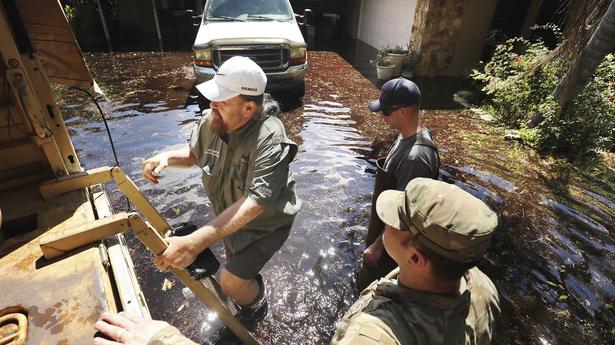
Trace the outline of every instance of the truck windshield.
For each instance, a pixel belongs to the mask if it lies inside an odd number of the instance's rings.
[[[208,0],[205,11],[205,20],[210,21],[291,21],[294,15],[287,0]]]

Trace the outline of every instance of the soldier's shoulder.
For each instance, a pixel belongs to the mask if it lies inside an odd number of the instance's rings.
[[[471,283],[472,287],[480,287],[486,289],[490,293],[497,295],[497,290],[494,284],[490,278],[478,268],[474,267],[468,271],[468,273]]]
[[[374,345],[378,344],[389,345],[396,345],[400,344],[393,331],[387,324],[377,317],[368,313],[361,312],[353,317],[348,326],[344,332],[336,334],[337,338],[334,337],[332,344],[340,345],[351,344],[355,344]]]
[[[487,275],[476,267],[468,271],[468,277],[470,280],[470,288],[472,299],[472,304],[487,309],[495,315],[499,314],[500,309],[499,302],[499,297],[496,286]]]

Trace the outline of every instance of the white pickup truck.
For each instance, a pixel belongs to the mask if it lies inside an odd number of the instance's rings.
[[[205,5],[200,26],[193,47],[193,63],[195,75],[198,82],[211,79],[220,65],[231,57],[239,55],[248,57],[255,61],[266,73],[268,80],[267,88],[268,92],[289,91],[301,98],[305,93],[305,74],[307,67],[307,49],[289,0],[208,0]],[[303,22],[309,21],[309,17],[305,14]]]

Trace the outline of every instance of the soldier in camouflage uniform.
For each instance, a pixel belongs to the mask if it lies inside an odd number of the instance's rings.
[[[497,291],[490,279],[475,266],[488,247],[491,235],[497,225],[497,216],[481,201],[456,186],[426,178],[416,178],[407,185],[404,191],[389,190],[382,193],[377,200],[377,214],[386,225],[383,239],[386,250],[400,267],[386,277],[375,282],[362,292],[358,301],[353,305],[340,322],[331,342],[332,345],[421,344],[490,344],[493,334],[495,317],[500,313]]]

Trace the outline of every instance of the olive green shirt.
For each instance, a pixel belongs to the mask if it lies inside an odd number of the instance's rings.
[[[266,207],[263,213],[251,221],[242,229],[224,239],[226,247],[234,254],[244,249],[252,243],[280,229],[287,229],[292,225],[295,215],[300,210],[301,202],[295,193],[295,183],[289,170],[289,164],[293,159],[297,151],[297,145],[288,139],[282,122],[276,116],[257,115],[235,133],[221,137],[210,129],[210,110],[206,110],[203,117],[192,132],[189,145],[192,153],[196,158],[197,165],[202,169],[202,181],[216,215],[218,215],[244,196],[248,197],[258,204]]]
[[[330,345],[369,345],[384,344],[388,345],[459,344],[472,344],[483,345],[491,343],[494,327],[494,320],[500,312],[497,290],[489,278],[477,268],[472,268],[462,279],[459,291],[449,294],[437,294],[419,291],[401,286],[396,280],[384,278],[373,283],[363,291],[359,299],[342,318]]]

